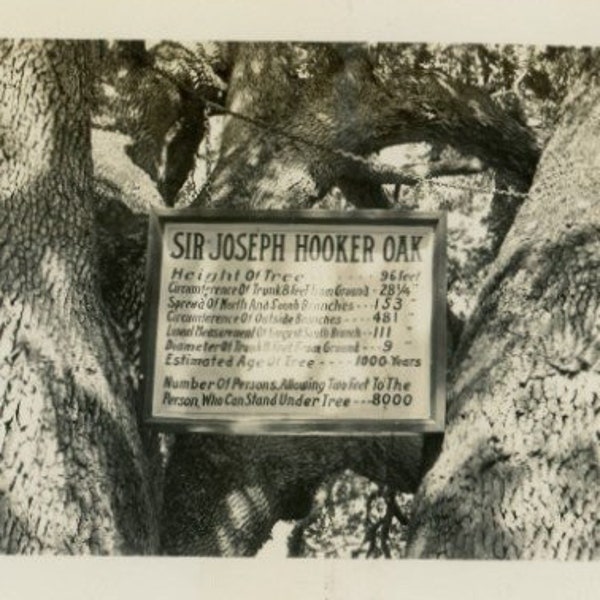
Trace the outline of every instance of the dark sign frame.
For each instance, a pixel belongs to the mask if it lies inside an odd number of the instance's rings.
[[[152,209],[150,214],[146,274],[146,299],[142,337],[143,409],[145,422],[164,431],[253,434],[326,435],[372,435],[407,434],[425,432],[440,432],[444,430],[446,397],[446,212],[410,212],[373,209],[349,211],[296,210],[278,211],[241,211],[187,208],[183,209]],[[212,416],[197,419],[157,416],[153,415],[154,373],[155,368],[162,259],[162,237],[166,223],[222,224],[251,223],[284,224],[288,226],[307,224],[385,226],[394,225],[425,226],[433,228],[432,310],[430,328],[430,419],[324,419],[239,416],[216,418]]]

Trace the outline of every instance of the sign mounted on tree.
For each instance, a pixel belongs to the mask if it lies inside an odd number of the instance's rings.
[[[372,210],[339,213],[312,211],[239,213],[190,209],[156,211],[150,216],[145,368],[145,413],[149,423],[191,431],[258,433],[312,433],[365,434],[443,430],[445,411],[445,215]]]

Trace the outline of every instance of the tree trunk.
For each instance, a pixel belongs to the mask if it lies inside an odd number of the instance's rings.
[[[600,348],[598,337],[600,310],[600,206],[597,199],[600,186],[600,88],[597,76],[584,79],[565,104],[560,124],[543,154],[529,198],[525,201],[502,247],[492,274],[480,297],[479,308],[465,330],[452,372],[448,425],[441,455],[425,479],[416,499],[411,548],[413,557],[587,559],[600,558],[600,534],[597,510],[600,491]]]
[[[3,42],[0,46],[0,135],[2,154],[0,165],[0,241],[1,298],[0,307],[0,551],[12,553],[143,553],[157,550],[157,516],[149,469],[137,423],[135,404],[138,381],[122,351],[122,337],[102,299],[97,239],[95,230],[89,119],[90,81],[90,46],[82,42]]]

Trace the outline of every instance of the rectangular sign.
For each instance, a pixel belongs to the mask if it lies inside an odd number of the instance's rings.
[[[444,421],[445,389],[445,215],[372,210],[335,213],[318,211],[238,213],[201,210],[164,210],[151,215],[149,238],[148,300],[146,322],[145,387],[147,418],[152,423],[193,431],[363,434],[442,430]]]

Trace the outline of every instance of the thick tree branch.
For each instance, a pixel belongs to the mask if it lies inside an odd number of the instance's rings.
[[[353,176],[357,179],[365,179],[371,182],[380,184],[392,184],[415,185],[424,179],[442,176],[457,175],[466,175],[480,172],[485,168],[478,158],[462,158],[395,165],[384,163],[375,158],[371,158],[364,162],[353,161]]]
[[[286,48],[263,44],[249,44],[239,48],[229,87],[227,108],[271,125],[270,130],[229,115],[224,129],[222,152],[214,173],[214,205],[267,206],[275,196],[280,206],[306,206],[311,198],[319,197],[347,177],[382,182],[411,182],[411,172],[381,167],[363,167],[339,152],[349,152],[366,157],[387,146],[418,141],[429,141],[454,145],[464,156],[476,157],[481,164],[511,174],[519,189],[527,190],[540,152],[530,131],[496,106],[483,92],[452,81],[438,73],[417,71],[394,77],[382,77],[362,46],[335,47],[314,44],[307,51],[320,67],[303,79],[289,74],[294,61],[286,58]],[[449,172],[471,172],[480,168],[466,162],[463,166],[442,165],[428,167],[424,172],[414,165],[412,175],[426,177]]]

